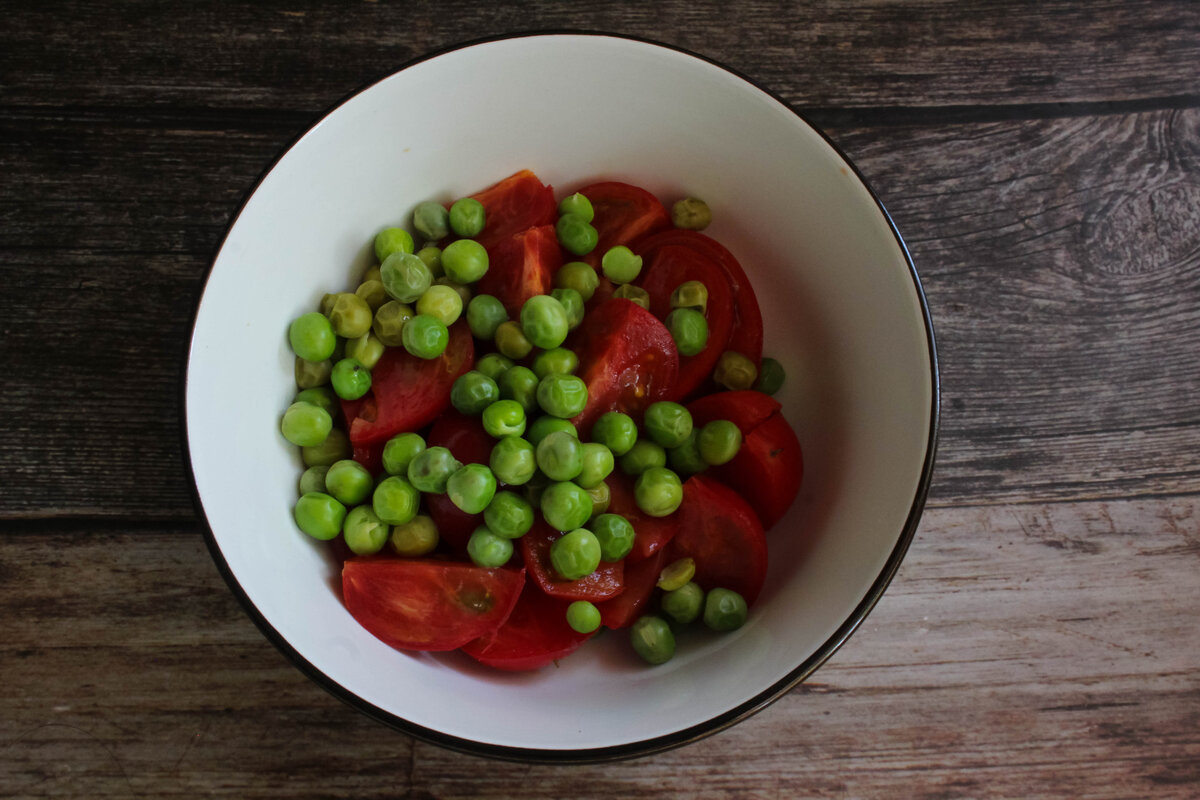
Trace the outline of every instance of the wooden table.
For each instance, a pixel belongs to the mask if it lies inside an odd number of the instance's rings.
[[[1192,798],[1200,796],[1200,192],[1200,5],[1188,0],[920,1],[694,3],[415,3],[9,2],[0,16],[0,368],[0,527],[0,797],[464,798],[664,796],[698,798],[957,798],[961,797]],[[476,759],[416,741],[372,722],[311,683],[259,633],[222,581],[206,550],[181,458],[179,399],[188,323],[209,260],[238,201],[274,156],[340,97],[427,51],[485,35],[556,27],[650,36],[720,60],[775,92],[830,133],[867,175],[905,235],[928,292],[939,341],[944,391],[940,455],[927,513],[899,575],[869,620],[814,678],[736,728],[679,750],[611,766],[546,767]]]

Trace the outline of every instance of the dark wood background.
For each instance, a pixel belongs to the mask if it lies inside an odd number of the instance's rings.
[[[290,3],[14,2],[0,2],[0,266],[0,797],[612,798],[650,794],[697,798],[1200,797],[1200,198],[1200,3],[1137,0],[768,2]],[[740,726],[691,746],[637,761],[605,766],[535,767],[462,756],[380,727],[310,683],[258,632],[219,577],[203,543],[181,456],[179,401],[188,322],[210,258],[237,203],[276,154],[340,97],[428,51],[486,35],[546,28],[593,29],[655,38],[720,60],[777,93],[828,131],[868,176],[906,237],[931,301],[943,368],[943,424],[937,471],[926,517],[896,581],[861,629],[810,681]]]

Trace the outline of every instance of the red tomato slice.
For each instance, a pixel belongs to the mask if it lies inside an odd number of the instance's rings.
[[[663,324],[648,311],[625,298],[612,298],[585,316],[583,322],[568,340],[567,346],[577,353],[580,365],[577,373],[588,387],[588,400],[584,411],[572,420],[582,435],[586,434],[597,417],[608,411],[623,411],[640,422],[641,413],[650,404],[665,397],[675,384],[679,362],[674,340]]]
[[[676,534],[679,528],[679,514],[672,514],[665,517],[652,517],[645,514],[637,507],[634,492],[634,480],[617,469],[606,480],[610,490],[611,499],[608,511],[623,516],[633,525],[635,532],[634,547],[627,557],[627,561],[640,561],[652,556],[663,548]]]
[[[802,482],[803,472],[802,450],[795,432],[781,413],[776,413],[753,429],[745,438],[737,456],[725,465],[713,468],[704,473],[721,481],[739,493],[757,513],[765,529],[771,529],[786,513],[796,498]]]
[[[603,625],[611,629],[623,628],[630,625],[647,610],[662,569],[666,565],[665,549],[661,549],[648,558],[640,561],[629,561],[626,566],[625,575],[626,588],[623,593],[609,600],[597,604]]]
[[[475,239],[490,250],[492,245],[529,228],[544,225],[554,225],[557,219],[557,205],[552,187],[545,185],[531,170],[522,170],[484,190],[471,196],[485,207],[485,228]]]
[[[372,371],[372,387],[361,402],[342,404],[349,429],[350,442],[356,448],[383,442],[402,432],[415,431],[429,424],[449,405],[450,390],[455,380],[471,368],[473,361],[473,342],[468,326],[464,323],[451,325],[448,347],[440,357],[427,360],[411,355],[402,347],[388,347]]]
[[[449,408],[437,418],[427,437],[427,446],[445,446],[460,462],[488,464],[494,440],[485,431],[479,418],[466,416]],[[445,494],[423,494],[426,510],[437,527],[440,538],[460,553],[465,553],[467,541],[474,530],[483,523],[482,514],[473,515],[460,510]]]
[[[652,258],[659,248],[674,245],[689,247],[709,257],[724,271],[732,290],[735,314],[727,349],[741,353],[751,359],[757,367],[761,362],[763,336],[761,312],[752,286],[745,272],[736,258],[723,246],[711,238],[697,231],[670,229],[645,238],[635,243],[631,248],[645,259]]]
[[[759,425],[781,409],[781,404],[767,394],[753,390],[720,392],[705,396],[689,403],[687,407],[692,416],[694,425],[698,427],[716,420],[728,420],[734,422],[745,437]]]
[[[762,524],[752,508],[738,493],[718,481],[701,474],[690,478],[683,484],[683,502],[680,507],[680,530],[665,550],[667,563],[686,557],[694,558],[696,568],[695,580],[706,590],[722,587],[739,592],[748,604],[752,604],[761,590],[767,567],[767,546]]]
[[[389,645],[404,650],[437,651],[452,650],[496,630],[509,618],[524,585],[524,570],[486,569],[463,563],[422,559],[349,559],[342,568],[343,593],[348,611],[365,629]]]
[[[505,623],[493,632],[462,646],[463,653],[488,666],[509,671],[534,670],[548,665],[572,653],[593,634],[578,634],[566,622],[566,610],[571,601],[545,595],[532,581],[526,581],[515,607]]]
[[[624,590],[624,562],[601,563],[598,569],[590,575],[576,580],[564,580],[558,576],[552,565],[550,551],[552,544],[564,534],[554,530],[539,517],[532,529],[518,539],[523,559],[530,576],[542,591],[551,596],[569,600],[587,600],[595,602],[616,596]]]
[[[671,227],[670,215],[661,202],[651,193],[639,187],[616,181],[606,181],[592,184],[577,190],[591,201],[594,212],[592,224],[598,232],[598,245],[582,259],[598,270],[604,253],[613,246],[630,244],[639,238]]]
[[[706,347],[694,356],[680,356],[680,366],[676,385],[665,399],[678,401],[686,398],[710,380],[718,358],[726,350],[733,324],[734,307],[730,285],[723,271],[712,259],[692,248],[672,245],[656,248],[643,274],[641,286],[650,296],[650,312],[663,321],[672,312],[671,297],[676,288],[685,282],[693,280],[703,283],[709,293],[706,315],[709,331]]]
[[[494,295],[502,302],[512,319],[517,319],[526,300],[538,294],[549,294],[553,287],[553,276],[562,263],[562,253],[552,224],[527,229],[495,243],[489,247],[489,269],[476,285],[476,293]]]

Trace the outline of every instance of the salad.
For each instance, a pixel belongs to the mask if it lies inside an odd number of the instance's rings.
[[[288,331],[299,392],[281,418],[281,433],[301,450],[304,467],[293,515],[301,531],[332,546],[341,562],[343,601],[356,621],[381,640],[402,650],[459,651],[484,664],[507,670],[532,670],[556,662],[603,629],[625,629],[632,649],[649,664],[663,663],[675,653],[677,634],[689,625],[724,631],[740,628],[761,591],[768,560],[767,534],[794,501],[802,479],[802,448],[773,395],[785,380],[779,361],[763,355],[762,319],[753,288],[735,256],[703,231],[712,215],[704,202],[690,197],[667,208],[653,194],[625,182],[599,181],[563,197],[526,169],[472,196],[447,204],[427,200],[414,207],[410,228],[388,227],[374,238],[376,261],[353,291],[325,295],[318,309],[293,319]]]

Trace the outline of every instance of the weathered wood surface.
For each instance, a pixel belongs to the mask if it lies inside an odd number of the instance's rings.
[[[0,797],[613,797],[655,792],[699,798],[836,797],[963,797],[1192,798],[1200,796],[1200,515],[1200,403],[1200,5],[1187,1],[932,2],[744,3],[453,3],[5,3],[0,35],[0,454],[0,682]],[[854,158],[892,212],[918,264],[935,317],[943,377],[943,428],[930,509],[896,582],[860,630],[811,681],[739,727],[680,750],[619,766],[546,768],[482,761],[417,742],[374,724],[313,686],[259,634],[218,577],[200,537],[181,458],[178,399],[188,321],[210,258],[239,199],[277,152],[338,98],[426,51],[484,35],[547,28],[595,29],[653,37],[723,61],[808,113]]]

